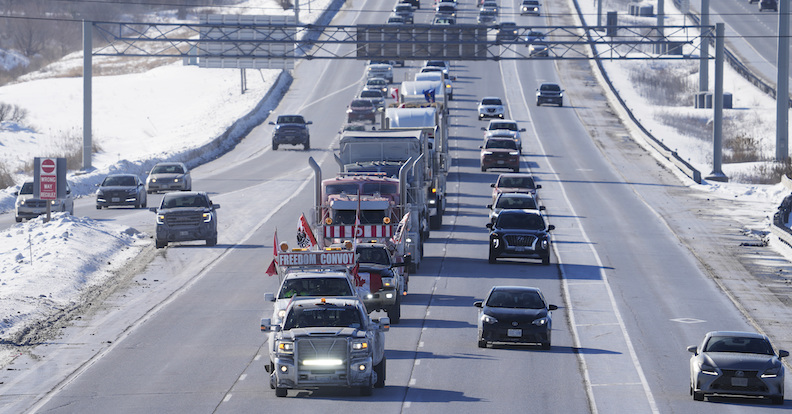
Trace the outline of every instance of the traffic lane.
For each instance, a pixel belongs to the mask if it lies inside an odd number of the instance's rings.
[[[566,129],[540,132],[540,136],[554,134],[552,139],[543,142],[554,170],[559,171],[558,183],[563,186],[575,210],[566,214],[579,218],[603,262],[607,276],[640,360],[659,405],[681,410],[697,409],[685,392],[688,380],[686,346],[700,341],[703,333],[716,327],[731,329],[753,330],[702,270],[697,260],[668,228],[666,223],[650,206],[675,200],[674,214],[683,215],[690,211],[685,207],[685,199],[675,199],[684,191],[673,176],[659,166],[632,142],[599,134],[595,146],[583,131],[567,130],[569,125],[560,118],[567,110],[547,111],[557,108],[543,108],[541,117],[551,120],[548,124],[567,127]]]

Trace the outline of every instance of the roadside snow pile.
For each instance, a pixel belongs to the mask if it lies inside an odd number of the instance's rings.
[[[80,304],[87,294],[110,279],[149,243],[147,235],[132,228],[108,224],[90,219],[71,216],[66,213],[54,213],[50,222],[44,223],[44,216],[14,226],[0,233],[0,342],[16,343],[33,324]]]

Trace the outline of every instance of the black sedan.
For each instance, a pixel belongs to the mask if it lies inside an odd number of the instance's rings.
[[[551,343],[552,317],[550,312],[557,309],[556,305],[548,305],[540,289],[532,287],[510,286],[495,286],[490,291],[485,300],[475,302],[474,306],[480,308],[478,322],[478,347],[486,348],[487,344],[493,342],[508,343],[538,343],[544,349],[550,349]]]
[[[550,244],[549,231],[555,229],[554,225],[545,226],[545,221],[538,210],[503,210],[498,216],[494,223],[487,223],[486,227],[490,229],[489,244],[489,263],[496,263],[496,259],[500,257],[529,258],[541,259],[543,265],[550,265]]]
[[[104,207],[117,206],[133,206],[136,208],[147,208],[147,193],[143,181],[137,176],[133,174],[113,174],[107,176],[99,186],[96,195],[96,208],[100,209]]]

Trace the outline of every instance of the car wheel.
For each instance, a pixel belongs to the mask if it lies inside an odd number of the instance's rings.
[[[565,106],[563,104],[563,103],[564,102],[560,102],[558,106],[561,107]]]
[[[696,401],[703,401],[704,399],[704,393],[702,392],[698,392],[694,390],[693,393],[693,399]]]
[[[139,201],[140,200],[136,201],[135,205],[134,206],[135,209],[137,209],[141,208],[141,205]]]
[[[540,101],[537,100],[536,102],[536,106],[540,106]]]
[[[552,349],[551,348],[551,346],[550,342],[545,342],[541,343],[541,349],[546,350]]]
[[[481,338],[479,338],[478,341],[478,347],[481,348],[486,348],[487,346],[487,341]]]
[[[359,390],[361,396],[371,396],[373,393],[373,388],[374,388],[373,384],[368,384],[370,385],[361,386]]]
[[[488,262],[491,264],[495,264],[497,259],[497,255],[490,249],[488,257]]]
[[[550,256],[548,255],[549,256],[542,257],[542,265],[549,265],[550,263]]]
[[[102,208],[102,206],[100,205],[96,205],[96,209],[99,210],[103,209]]]
[[[385,388],[386,372],[386,358],[383,354],[383,357],[380,363],[374,366],[374,371],[377,375],[377,380],[374,386],[376,388]]]
[[[285,388],[276,387],[275,389],[275,393],[276,397],[286,397],[288,393],[288,390]]]
[[[17,223],[22,222],[22,218],[20,217],[15,217],[15,219]]]
[[[212,247],[217,245],[217,239],[215,236],[214,238],[206,239],[206,246]]]
[[[482,172],[486,172],[487,170],[486,168],[482,166],[481,169]]]
[[[169,242],[165,241],[155,240],[155,245],[157,249],[163,248],[167,246]]]
[[[784,403],[784,396],[782,395],[780,396],[772,396],[771,399],[771,403],[775,405],[783,405]]]
[[[394,305],[389,308],[386,312],[392,324],[398,324],[400,321],[401,312],[400,303],[400,297],[398,294]]]
[[[520,169],[521,168],[517,167],[512,170],[516,173],[519,173]]]
[[[306,151],[310,149],[310,142],[308,141],[303,144],[304,148],[305,151],[306,149]]]
[[[142,204],[142,208],[147,208],[147,198],[144,198],[144,200]]]
[[[278,144],[273,142],[272,144],[272,148],[274,151],[278,149]]]

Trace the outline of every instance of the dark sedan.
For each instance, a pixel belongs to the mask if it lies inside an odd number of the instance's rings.
[[[495,286],[490,291],[485,301],[475,301],[474,306],[480,308],[478,322],[478,347],[486,348],[487,344],[495,342],[506,343],[537,343],[544,349],[550,349],[551,345],[552,318],[550,312],[557,309],[556,305],[548,305],[539,288],[530,287],[510,286]]]
[[[540,258],[544,266],[550,264],[550,241],[549,232],[556,227],[552,225],[545,226],[545,221],[538,210],[502,210],[494,223],[487,223],[486,227],[490,229],[489,244],[489,263],[496,263],[497,258],[507,257],[520,258]]]
[[[113,174],[107,176],[98,187],[96,194],[96,208],[100,209],[112,206],[133,206],[136,208],[147,208],[147,194],[144,183],[138,176],[131,174]]]

